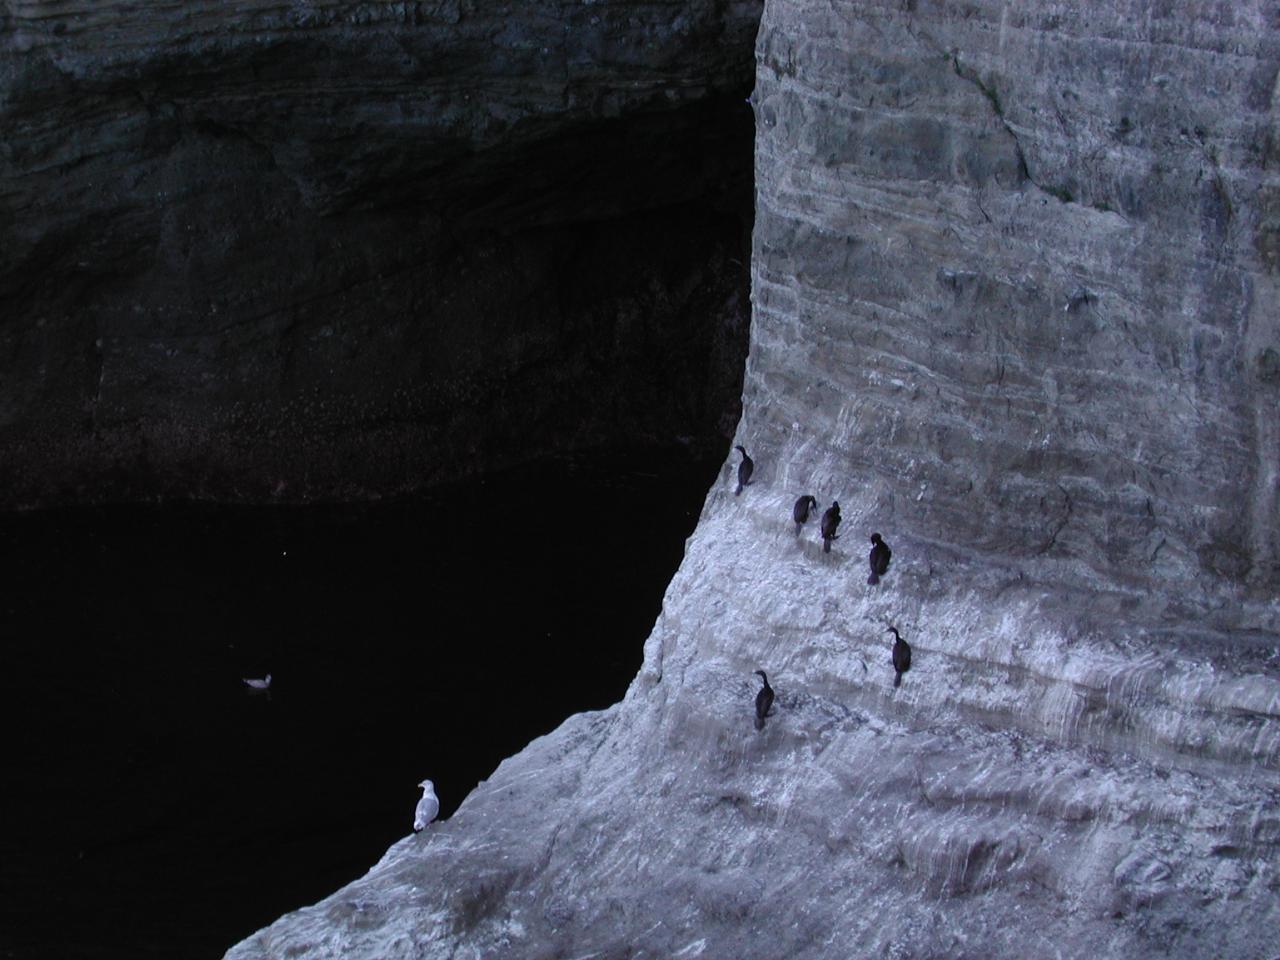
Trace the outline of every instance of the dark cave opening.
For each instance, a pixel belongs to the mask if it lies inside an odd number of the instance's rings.
[[[737,421],[748,334],[753,120],[745,82],[669,107],[576,121],[489,149],[426,157],[385,144],[377,177],[343,171],[343,140],[324,158],[342,184],[321,198],[281,160],[300,147],[183,101],[109,88],[86,110],[125,111],[114,170],[92,157],[66,168],[64,194],[33,202],[0,270],[0,296],[12,309],[0,328],[0,557],[8,586],[0,602],[4,690],[16,736],[6,808],[1,863],[0,953],[9,957],[214,956],[282,913],[315,901],[364,872],[408,828],[420,778],[434,778],[446,817],[496,764],[573,713],[620,700]],[[274,674],[270,696],[250,693],[242,677]]]
[[[571,125],[551,136],[453,161],[418,178],[377,182],[318,209],[264,147],[241,135],[194,120],[160,141],[167,151],[131,194],[123,190],[110,214],[73,216],[0,273],[0,292],[30,324],[0,324],[0,351],[9,358],[0,403],[0,451],[12,468],[0,476],[0,502],[15,506],[164,499],[296,503],[358,500],[408,493],[547,456],[681,446],[697,458],[718,457],[737,420],[749,318],[752,115],[741,88],[673,110]]]

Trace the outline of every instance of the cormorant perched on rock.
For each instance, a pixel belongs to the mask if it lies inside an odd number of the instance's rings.
[[[823,547],[824,553],[829,553],[831,540],[838,538],[837,529],[841,521],[840,509],[838,501],[833,501],[832,505],[824,513],[821,522],[821,533],[823,540]]]
[[[423,795],[419,800],[415,810],[414,831],[418,832],[435,819],[439,811],[439,802],[434,792],[432,780],[425,780],[418,785],[423,789]]]
[[[816,499],[811,495],[804,495],[797,500],[793,508],[793,518],[796,534],[799,535],[803,524],[807,522],[811,511],[816,511],[817,505]]]
[[[870,575],[868,579],[868,584],[878,584],[881,575],[887,572],[890,564],[891,552],[889,547],[883,540],[880,534],[876,532],[871,534],[870,538],[872,545],[869,556]]]
[[[887,629],[894,634],[895,640],[892,653],[892,663],[895,671],[894,688],[899,687],[903,673],[909,670],[911,665],[911,647],[901,637],[897,629],[891,626]]]
[[[755,709],[756,715],[755,724],[756,730],[762,730],[765,724],[765,718],[769,715],[774,699],[774,693],[763,670],[758,670],[754,672],[762,677],[763,688],[758,692],[755,703]]]
[[[745,486],[749,484],[754,468],[754,463],[743,446],[738,445],[734,448],[742,453],[742,459],[738,468],[738,483],[735,491],[735,495],[739,495]]]

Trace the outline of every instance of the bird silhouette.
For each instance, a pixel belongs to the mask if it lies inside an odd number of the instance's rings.
[[[886,573],[889,567],[892,553],[888,545],[883,540],[879,532],[871,534],[870,538],[872,545],[869,556],[870,575],[867,582],[872,585],[878,584],[881,576]]]
[[[808,521],[811,511],[817,511],[817,500],[811,495],[804,495],[797,499],[793,508],[793,517],[796,535],[800,534],[803,524]]]
[[[766,718],[769,714],[774,700],[774,693],[763,670],[754,671],[762,678],[763,686],[757,695],[755,703],[755,728],[761,731],[764,727]]]
[[[738,467],[737,478],[737,487],[735,491],[735,495],[739,495],[745,486],[749,484],[754,470],[754,462],[748,454],[743,446],[738,445],[734,448],[742,453],[742,459]]]
[[[895,640],[892,652],[892,662],[895,672],[895,676],[893,686],[896,688],[900,686],[902,675],[910,669],[912,652],[909,644],[903,640],[895,627],[889,625],[888,630],[894,634]]]
[[[823,541],[823,553],[830,553],[830,544],[832,540],[838,538],[837,529],[841,521],[840,507],[838,501],[833,501],[832,505],[824,513],[821,522],[821,533]]]

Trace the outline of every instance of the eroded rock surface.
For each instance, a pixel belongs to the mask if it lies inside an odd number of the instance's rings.
[[[343,2],[152,3],[0,1],[0,224],[0,504],[168,496],[255,500],[361,497],[411,489],[546,454],[596,446],[724,442],[736,423],[748,306],[752,46],[760,2]]]
[[[447,823],[398,843],[364,879],[256,934],[228,953],[233,960],[272,957],[1269,957],[1280,940],[1280,613],[1277,603],[1276,79],[1280,30],[1272,4],[855,3],[850,0],[768,0],[758,44],[754,319],[739,436],[757,463],[753,484],[734,497],[735,454],[726,460],[646,648],[645,664],[623,703],[602,714],[577,717],[498,768]],[[813,525],[795,536],[790,506],[804,492],[843,505],[841,536],[824,556]],[[893,565],[878,587],[867,585],[867,537],[875,529],[894,547]],[[752,724],[756,667],[768,670],[778,701],[762,732]],[[893,690],[888,624],[913,644],[913,667]]]

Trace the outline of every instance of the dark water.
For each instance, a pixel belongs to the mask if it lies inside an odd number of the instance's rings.
[[[409,832],[419,779],[433,778],[446,817],[497,763],[574,712],[618,701],[640,664],[641,650],[717,466],[627,458],[589,464],[553,464],[423,500],[343,507],[239,508],[184,505],[85,509],[0,518],[0,686],[6,717],[0,819],[0,957],[213,957],[282,913],[320,898],[369,869],[391,842]],[[274,675],[270,695],[251,693],[240,678]]]

